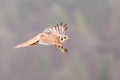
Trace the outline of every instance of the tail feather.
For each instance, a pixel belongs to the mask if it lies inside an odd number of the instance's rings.
[[[31,39],[27,41],[16,46],[13,48],[18,48],[25,47],[30,45],[34,45],[39,42],[40,38],[41,37],[37,36],[35,37],[34,37]]]

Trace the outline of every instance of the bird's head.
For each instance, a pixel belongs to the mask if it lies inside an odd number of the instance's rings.
[[[65,35],[61,35],[60,38],[60,40],[62,43],[70,39],[69,38],[69,37]]]

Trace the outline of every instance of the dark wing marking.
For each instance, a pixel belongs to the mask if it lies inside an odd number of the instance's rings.
[[[54,45],[55,47],[59,49],[64,53],[68,52],[68,49],[65,48],[61,45]]]
[[[54,27],[48,28],[43,31],[45,33],[51,34],[52,33],[64,34],[67,29],[68,29],[67,24],[63,25],[63,23],[59,23],[61,24],[56,24]]]

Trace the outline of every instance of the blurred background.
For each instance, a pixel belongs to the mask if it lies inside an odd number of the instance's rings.
[[[120,80],[120,0],[0,0],[0,80]],[[15,46],[31,38],[41,32],[47,27],[54,25],[61,22],[68,24],[69,29],[67,30],[66,35],[70,36],[70,41],[66,41],[63,45],[70,50],[66,55],[62,54],[59,50],[51,46],[45,46],[41,45],[31,46],[24,48],[17,49],[13,49]]]

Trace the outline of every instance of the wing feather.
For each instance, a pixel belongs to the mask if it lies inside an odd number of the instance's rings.
[[[53,27],[47,28],[42,32],[50,34],[53,33],[64,34],[67,29],[68,29],[67,24],[63,25],[63,23],[59,23],[61,24],[57,24]]]
[[[35,43],[39,42],[40,38],[38,35],[29,40],[25,42],[20,44],[13,48],[17,48],[26,47],[27,46],[37,44]]]

